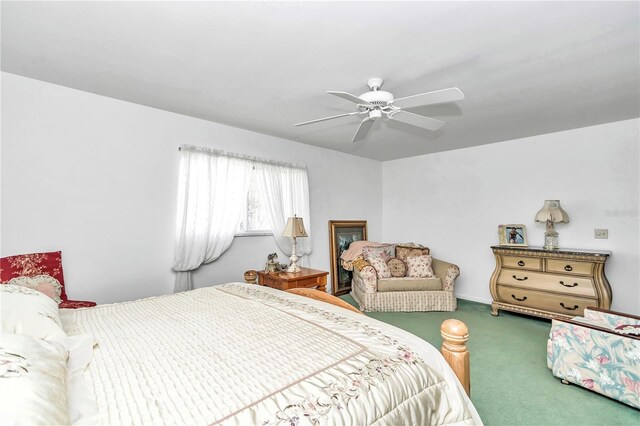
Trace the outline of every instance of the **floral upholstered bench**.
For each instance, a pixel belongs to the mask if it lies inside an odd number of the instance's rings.
[[[547,363],[553,374],[565,383],[572,383],[617,400],[636,408],[640,408],[640,317],[590,307],[585,309],[583,317],[576,317],[570,320],[560,319],[553,319],[547,347]]]

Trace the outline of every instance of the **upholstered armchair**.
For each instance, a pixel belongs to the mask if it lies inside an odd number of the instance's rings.
[[[395,265],[402,267],[400,260],[406,264],[411,265],[413,258],[411,251],[419,251],[418,256],[428,255],[429,249],[425,247],[412,247],[405,245],[396,245],[396,257],[387,261],[393,275],[388,277],[380,272],[371,264],[372,260],[357,259],[352,264],[353,275],[351,295],[363,311],[454,311],[457,306],[455,294],[455,280],[460,275],[460,270],[457,265],[429,256],[433,274],[429,273],[426,277],[405,276],[393,273]],[[406,251],[403,255],[401,250]]]
[[[589,307],[584,310],[584,317],[575,317],[571,320],[553,319],[547,347],[547,363],[554,376],[560,378],[564,384],[572,383],[640,409],[640,317]]]

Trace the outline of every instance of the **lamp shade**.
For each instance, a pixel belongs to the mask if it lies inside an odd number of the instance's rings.
[[[304,227],[303,220],[301,217],[290,217],[287,222],[282,235],[284,237],[288,237],[292,238],[297,237],[306,237],[308,236]]]
[[[567,223],[569,222],[569,217],[567,213],[561,208],[559,200],[545,200],[543,208],[536,214],[535,219],[536,222],[545,222],[549,220],[554,223],[558,223],[562,222]]]

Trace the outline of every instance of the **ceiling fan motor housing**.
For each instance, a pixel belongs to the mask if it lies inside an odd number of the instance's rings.
[[[386,106],[390,102],[394,100],[393,94],[389,92],[379,90],[367,92],[359,96],[359,98],[374,105],[379,106]]]

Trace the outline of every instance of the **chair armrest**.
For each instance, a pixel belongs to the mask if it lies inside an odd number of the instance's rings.
[[[460,275],[460,270],[457,265],[433,258],[432,263],[432,267],[436,276],[442,280],[443,286],[443,290],[448,291],[454,291],[454,285],[456,278]]]
[[[69,300],[65,300],[67,301],[63,301],[59,304],[59,308],[64,309],[72,309],[85,308],[92,307],[96,306],[96,303],[92,301],[85,301]]]
[[[365,293],[377,293],[377,277],[376,272],[373,266],[369,265],[362,268],[363,269],[354,268],[353,273],[353,284],[359,287],[360,290]]]

